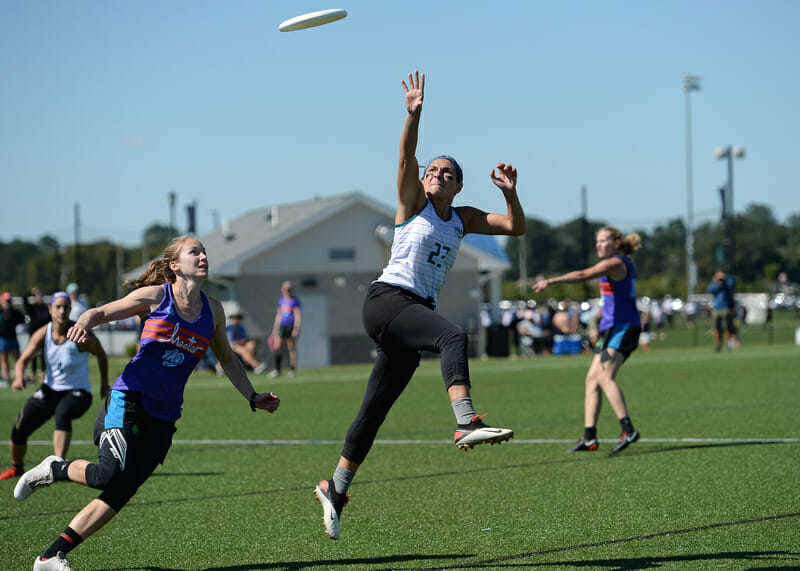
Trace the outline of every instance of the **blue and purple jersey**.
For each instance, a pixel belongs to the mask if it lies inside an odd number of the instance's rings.
[[[142,404],[149,414],[163,420],[173,421],[180,418],[185,386],[189,376],[208,350],[214,331],[214,321],[207,297],[201,292],[203,306],[199,317],[190,323],[179,316],[175,308],[170,284],[164,284],[164,298],[157,308],[148,315],[143,327],[139,351],[116,380],[112,389],[122,391],[138,391],[142,393]]]
[[[293,296],[288,298],[281,296],[278,303],[278,307],[280,314],[280,327],[294,327],[295,321],[294,309],[300,307],[299,299]]]
[[[617,281],[610,280],[607,276],[602,276],[599,283],[603,302],[601,319],[599,327],[601,333],[616,325],[626,325],[641,328],[641,323],[636,305],[636,296],[635,287],[636,277],[632,261],[625,256],[617,255],[613,256],[620,259],[626,264],[627,274],[623,280]]]

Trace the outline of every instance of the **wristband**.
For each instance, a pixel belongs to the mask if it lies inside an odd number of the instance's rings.
[[[257,411],[256,410],[256,406],[255,399],[258,393],[254,392],[253,392],[248,399],[249,401],[250,407],[253,412]]]

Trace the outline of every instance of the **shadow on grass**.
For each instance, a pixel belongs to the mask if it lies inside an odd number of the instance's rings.
[[[758,569],[798,568],[796,564],[800,562],[800,554],[786,551],[745,551],[741,552],[726,552],[703,554],[622,558],[617,558],[538,562],[534,563],[504,563],[499,560],[483,561],[465,565],[458,565],[451,567],[438,567],[432,569],[481,568],[535,568],[539,567],[552,568],[581,568],[619,570],[638,570],[668,568],[677,563],[698,563],[705,562],[717,567],[728,567]],[[776,563],[779,561],[796,563],[795,565],[780,566],[773,565],[756,567],[747,565],[747,563],[766,562]]]
[[[395,570],[397,564],[408,563],[417,563],[413,568],[418,568],[422,563],[434,560],[455,560],[474,557],[474,555],[448,554],[436,555],[413,554],[379,557],[363,558],[324,559],[320,560],[279,562],[204,568],[202,571],[247,571],[270,570],[297,570],[327,568],[350,568],[354,566],[378,566],[371,569]],[[178,569],[158,567],[132,567],[107,571],[183,571]]]
[[[155,472],[149,477],[178,476],[182,477],[187,476],[199,477],[214,476],[224,476],[227,474],[223,472],[176,472],[172,473],[168,472]]]
[[[606,559],[595,559],[549,562],[534,562],[526,563],[519,560],[550,556],[555,554],[642,541],[664,537],[708,531],[714,529],[796,518],[800,517],[800,512],[791,513],[744,520],[716,523],[683,529],[666,531],[643,535],[561,547],[494,558],[452,566],[430,567],[426,571],[442,569],[467,568],[538,567],[596,567],[616,569],[649,569],[661,567],[671,562],[688,561],[706,561],[728,559],[767,561],[774,561],[779,558],[800,564],[800,553],[783,551],[743,552],[723,552],[712,554],[702,554],[674,556]],[[800,565],[782,566],[798,569]],[[777,568],[774,566],[762,567],[762,569]]]
[[[619,458],[680,451],[684,451],[696,449],[702,449],[723,448],[745,446],[786,444],[778,440],[773,441],[767,440],[752,440],[750,441],[722,442],[707,443],[709,442],[685,443],[674,444],[657,448],[651,448],[643,450],[637,449],[629,449],[621,453],[615,454],[608,454],[609,457]]]

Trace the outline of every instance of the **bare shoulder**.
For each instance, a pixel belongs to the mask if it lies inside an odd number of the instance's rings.
[[[225,325],[225,321],[226,319],[224,309],[220,301],[215,298],[211,296],[206,296],[214,321],[215,327],[220,324]]]
[[[29,344],[33,346],[41,346],[44,342],[48,326],[49,325],[44,325],[37,330],[30,336]]]
[[[488,214],[482,210],[472,206],[459,206],[454,209],[463,222],[465,234],[472,233],[484,234],[493,233],[487,220]]]
[[[127,297],[131,299],[151,306],[160,304],[164,298],[164,290],[163,285],[151,285],[149,286],[144,286],[136,289],[130,292]]]

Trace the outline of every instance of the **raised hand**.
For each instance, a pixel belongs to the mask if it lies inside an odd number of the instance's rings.
[[[493,183],[504,192],[516,189],[517,179],[517,173],[516,168],[509,164],[497,163],[495,168],[491,171],[490,176]],[[495,173],[495,169],[497,170],[497,176]]]
[[[424,89],[425,77],[424,72],[421,76],[416,69],[413,74],[409,73],[407,85],[405,80],[401,81],[405,94],[405,102],[408,113],[412,114],[419,111],[422,106],[424,95]]]

